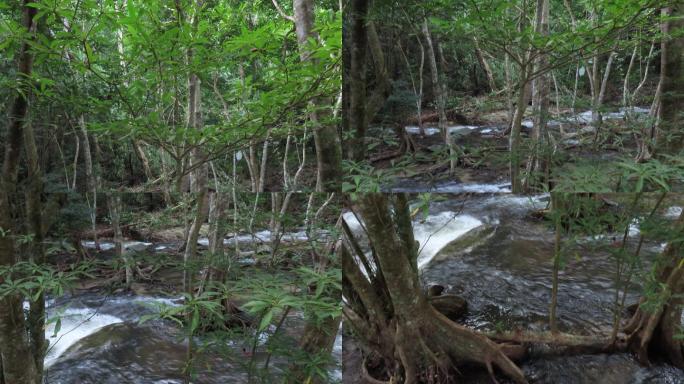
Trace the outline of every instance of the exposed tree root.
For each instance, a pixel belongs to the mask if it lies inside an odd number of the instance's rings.
[[[676,337],[681,331],[681,317],[684,300],[681,295],[684,291],[684,269],[680,266],[665,271],[664,275],[669,275],[665,284],[667,290],[663,293],[668,297],[664,304],[660,306],[655,310],[650,312],[641,305],[624,329],[628,336],[629,349],[635,354],[640,362],[646,365],[650,364],[650,354],[655,353],[661,355],[674,365],[680,368],[684,368],[684,347],[681,340]],[[646,303],[643,298],[640,304]]]
[[[367,357],[364,357],[364,358],[362,362],[362,376],[367,384],[391,384],[391,381],[385,381],[376,379],[372,377],[368,371],[367,365],[368,363]]]

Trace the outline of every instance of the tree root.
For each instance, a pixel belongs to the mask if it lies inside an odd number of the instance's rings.
[[[391,384],[391,381],[385,381],[376,379],[372,377],[368,371],[367,364],[367,357],[364,357],[362,363],[362,376],[366,383],[373,384]]]

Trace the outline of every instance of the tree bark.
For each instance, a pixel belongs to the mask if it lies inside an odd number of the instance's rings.
[[[39,156],[32,124],[29,122],[24,124],[24,138],[26,158],[28,165],[26,201],[26,215],[28,223],[28,231],[32,236],[32,240],[28,247],[29,261],[39,264],[45,264],[44,238],[45,237],[42,210],[43,174],[39,162]],[[45,294],[41,291],[33,301],[33,291],[30,299],[28,319],[29,329],[29,335],[33,357],[36,367],[37,379],[38,384],[43,375],[43,361],[47,346],[45,337],[44,326],[46,320],[45,315]]]
[[[534,113],[532,133],[533,147],[526,168],[526,175],[523,184],[523,190],[529,191],[532,183],[537,175],[541,173],[542,177],[542,183],[546,183],[543,177],[546,173],[550,160],[544,153],[549,151],[547,147],[549,144],[547,126],[549,103],[550,88],[548,72],[544,71],[533,80],[533,107]],[[536,20],[535,31],[538,35],[548,36],[549,32],[549,4],[548,0],[537,0]],[[548,59],[545,53],[540,53],[536,63],[536,72],[541,72],[544,68],[548,66]]]
[[[681,336],[681,318],[684,305],[684,265],[681,261],[682,243],[682,235],[684,235],[684,214],[680,214],[675,227],[674,239],[667,246],[657,263],[657,281],[660,291],[653,294],[657,297],[642,297],[639,307],[629,323],[625,326],[624,331],[628,336],[629,347],[636,355],[642,364],[649,364],[653,353],[659,354],[672,364],[680,368],[684,368],[684,345],[679,337]]]
[[[16,184],[25,126],[29,108],[28,99],[31,88],[24,83],[31,78],[33,59],[33,55],[30,51],[30,41],[23,41],[18,58],[18,78],[24,91],[17,93],[8,114],[9,118],[5,142],[5,150],[0,185],[0,228],[7,233],[0,237],[0,265],[10,266],[16,262],[16,246],[14,236],[14,228],[11,199],[16,191]],[[20,384],[38,384],[41,379],[38,374],[32,349],[27,335],[21,295],[14,293],[4,296],[0,301],[0,356],[3,370],[2,376],[5,383]],[[34,21],[37,9],[28,5],[34,1],[23,0],[22,25],[27,33],[34,33],[36,28]],[[0,277],[0,284],[5,279]]]
[[[97,210],[97,182],[93,167],[92,154],[89,137],[84,115],[82,113],[79,117],[79,125],[82,137],[83,143],[87,190],[86,197],[89,193],[92,199],[89,203],[90,207],[90,211],[91,229],[93,233],[93,239],[96,249],[99,249],[99,245],[96,228]]]
[[[522,193],[522,181],[520,177],[521,157],[522,159],[521,148],[521,140],[522,120],[527,106],[526,97],[528,85],[528,68],[529,64],[521,66],[521,71],[520,78],[518,82],[518,96],[517,103],[511,126],[511,130],[509,140],[510,162],[509,168],[513,193]]]
[[[367,22],[366,18],[368,11],[368,1],[364,0],[353,0],[351,3],[351,40],[350,99],[350,107],[347,116],[350,126],[354,131],[354,137],[351,143],[351,156],[354,161],[359,162],[365,160],[365,140],[366,130],[369,123],[366,112],[366,60],[367,44],[368,38],[366,28]]]
[[[490,92],[496,92],[497,90],[496,84],[493,73],[485,57],[481,48],[480,47],[478,39],[474,36],[473,38],[474,45],[477,58],[487,78]]]
[[[446,102],[444,85],[441,83],[436,58],[436,54],[432,38],[429,29],[427,18],[424,18],[422,25],[422,32],[426,41],[429,65],[430,69],[434,96],[436,100],[436,104],[439,116],[438,127],[443,137],[445,143],[449,149],[450,161],[450,172],[453,173],[455,171],[456,163],[454,156],[454,150],[452,141],[449,133],[447,129]]]
[[[684,119],[683,115],[684,107],[684,39],[681,35],[675,38],[671,38],[667,35],[676,31],[681,31],[684,27],[684,1],[681,0],[673,3],[669,9],[664,9],[662,13],[671,15],[670,21],[664,23],[663,31],[666,35],[662,43],[662,50],[664,58],[661,62],[661,72],[663,77],[661,101],[661,123],[658,130],[658,152],[663,155],[667,154],[674,155],[680,152],[684,146]]]
[[[384,369],[391,372],[389,380],[411,384],[428,378],[429,372],[438,372],[442,378],[449,378],[449,372],[453,364],[468,362],[486,365],[491,373],[494,364],[508,376],[520,384],[527,382],[522,372],[504,353],[501,347],[483,335],[453,322],[432,307],[423,293],[418,277],[417,252],[413,238],[407,196],[402,194],[395,197],[390,208],[390,198],[384,194],[365,194],[359,197],[359,207],[377,263],[377,276],[366,276],[361,272],[357,263],[348,253],[342,255],[344,275],[347,280],[346,297],[351,300],[344,313],[356,330],[369,337],[367,347],[385,363]],[[373,329],[382,330],[376,333]]]
[[[336,127],[325,121],[330,113],[330,101],[320,98],[312,101],[314,111],[309,115],[314,127],[313,131],[317,160],[317,191],[335,191],[341,189],[341,177],[342,173],[341,160],[341,143]],[[312,52],[309,47],[309,39],[318,40],[318,35],[314,30],[314,0],[293,0],[295,26],[300,53],[300,58],[302,62],[310,61]]]
[[[123,247],[123,237],[121,227],[121,214],[122,208],[121,197],[119,193],[108,194],[108,200],[111,224],[114,232],[115,256],[124,262],[125,277],[125,281],[124,281],[126,289],[129,290],[133,281],[133,267],[132,260],[127,255]]]

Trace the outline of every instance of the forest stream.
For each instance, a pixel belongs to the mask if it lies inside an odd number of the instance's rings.
[[[157,319],[141,322],[144,316],[153,315],[166,307],[181,306],[182,297],[169,297],[152,294],[103,293],[98,289],[85,292],[77,292],[47,301],[48,318],[60,317],[60,326],[55,333],[56,322],[48,322],[45,335],[50,344],[45,360],[46,371],[45,382],[52,384],[88,383],[172,384],[185,382],[183,371],[187,361],[186,351],[187,339],[174,321]],[[249,383],[249,366],[252,359],[251,349],[254,335],[236,335],[235,340],[213,341],[210,336],[198,336],[194,339],[199,351],[194,364],[199,372],[191,382],[195,384]],[[162,252],[179,245],[171,242],[157,243],[128,240],[123,245],[128,252],[149,253]],[[303,334],[305,323],[302,313],[293,311],[287,318],[281,331],[293,342]],[[268,356],[269,339],[276,328],[272,326],[259,335],[253,362],[257,366],[263,366]],[[338,363],[328,369],[333,380],[341,380],[342,335],[339,331],[333,349],[333,358]],[[278,380],[290,364],[287,358],[273,354],[269,363],[271,379]],[[302,240],[303,233],[286,233],[282,241]],[[256,233],[256,243],[270,241],[269,231]],[[100,242],[100,250],[105,253],[113,248],[113,243]],[[254,239],[243,236],[237,239],[243,246]],[[254,260],[248,256],[238,261],[242,264],[251,264]],[[203,351],[201,346],[213,344],[212,352]],[[92,242],[82,242],[86,248],[93,248]],[[199,238],[199,245],[206,244],[206,238]]]
[[[513,330],[548,331],[548,305],[551,293],[551,279],[554,233],[550,225],[530,215],[535,211],[545,208],[549,199],[548,195],[520,196],[502,194],[461,198],[433,196],[428,216],[418,213],[413,221],[415,238],[420,244],[418,262],[424,286],[438,284],[446,287],[445,293],[457,294],[468,301],[468,312],[459,322],[480,331]],[[576,334],[591,335],[609,331],[612,323],[615,261],[606,253],[588,251],[592,238],[579,239],[577,254],[560,272],[558,303],[558,323],[560,330]],[[684,383],[684,372],[668,365],[654,364],[650,367],[641,366],[630,354],[583,355],[557,356],[536,354],[532,351],[529,358],[520,365],[531,383],[573,384]],[[459,383],[490,383],[491,379],[486,371],[466,368]],[[664,245],[646,241],[642,253],[646,262],[663,249]],[[626,305],[635,304],[643,287],[633,281],[627,290]],[[345,364],[354,364],[355,341],[345,339],[345,357]],[[638,239],[638,224],[630,226],[628,247],[635,246]],[[667,217],[674,217],[681,207],[670,207]],[[358,368],[345,365],[345,372],[358,372]],[[508,383],[507,378],[501,377],[499,382]],[[351,377],[346,383],[355,383]]]
[[[508,175],[507,165],[490,159],[477,166],[460,168],[453,174],[442,173],[436,170],[416,170],[414,176],[400,176],[383,187],[384,191],[413,193],[422,192],[445,193],[511,193],[511,185]],[[591,126],[591,111],[562,114],[547,122],[549,132],[553,135],[558,146],[574,152],[574,156],[567,160],[570,164],[579,160],[593,160],[603,162],[619,157],[620,153],[613,151],[595,152],[588,145],[596,130]],[[506,124],[502,122],[493,122],[483,125],[448,125],[446,128],[455,144],[467,148],[505,147],[509,144],[505,138]],[[423,124],[425,137],[420,137],[420,127],[411,125],[405,126],[405,131],[427,151],[438,151],[441,147],[440,130],[433,122]],[[621,108],[602,114],[603,121],[626,125],[627,120],[642,122],[648,118],[649,109],[645,107]],[[521,122],[523,131],[528,136],[535,125],[532,120],[526,119]],[[384,134],[391,134],[389,129]]]

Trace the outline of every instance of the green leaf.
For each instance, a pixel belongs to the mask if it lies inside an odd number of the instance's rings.
[[[274,314],[272,309],[268,311],[267,311],[262,318],[262,319],[259,326],[259,331],[262,331],[266,329],[270,324],[272,320]]]

